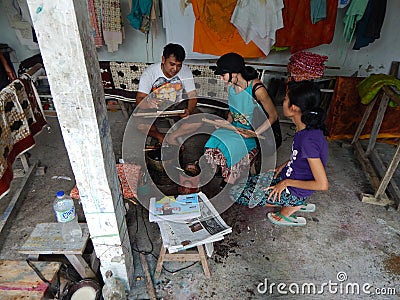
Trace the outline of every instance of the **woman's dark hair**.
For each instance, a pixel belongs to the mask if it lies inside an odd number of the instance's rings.
[[[257,79],[259,74],[258,74],[257,70],[250,66],[246,66],[244,70],[242,71],[242,75],[245,80],[249,81],[255,79]]]
[[[293,82],[293,81],[288,83],[288,94],[290,105],[295,105],[300,108],[302,113],[301,120],[306,126],[306,129],[319,129],[323,130],[324,134],[328,136],[328,131],[325,122],[326,112],[320,107],[321,101],[321,93],[319,87],[314,82],[305,80],[307,81]]]
[[[186,59],[185,58],[186,54],[184,49],[181,45],[177,44],[170,43],[166,45],[163,50],[163,57],[168,58],[172,55],[176,58],[177,61],[182,62]]]

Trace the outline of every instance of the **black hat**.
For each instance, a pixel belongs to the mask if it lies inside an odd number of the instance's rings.
[[[226,73],[241,73],[245,68],[245,64],[244,60],[242,56],[236,53],[227,53],[220,57],[217,61],[217,67],[215,71],[213,72],[217,75],[222,75]]]

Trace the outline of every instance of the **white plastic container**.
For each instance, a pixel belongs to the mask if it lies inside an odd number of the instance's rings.
[[[54,211],[56,215],[57,220],[61,225],[61,235],[65,242],[73,242],[82,238],[82,230],[78,223],[75,210],[74,203],[73,199],[69,196],[65,195],[64,191],[57,191],[56,198],[53,205]]]

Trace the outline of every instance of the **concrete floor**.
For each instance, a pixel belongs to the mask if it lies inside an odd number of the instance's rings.
[[[157,297],[163,299],[264,299],[268,297],[279,297],[283,299],[399,299],[400,290],[400,212],[393,210],[360,202],[360,192],[373,192],[348,142],[330,141],[329,146],[329,157],[327,172],[330,184],[329,191],[315,193],[310,201],[318,206],[316,212],[302,214],[307,220],[306,227],[279,227],[270,223],[264,215],[271,209],[263,208],[250,209],[235,204],[221,215],[234,230],[222,241],[214,244],[215,252],[208,260],[212,279],[206,279],[199,264],[177,272],[177,270],[192,263],[166,263],[160,279],[154,281]],[[37,223],[55,221],[52,206],[55,192],[60,189],[68,191],[74,186],[74,178],[55,117],[49,120],[50,130],[45,129],[36,139],[38,145],[29,151],[32,160],[37,159],[48,169],[44,175],[34,177],[25,188],[26,196],[19,204],[18,209],[1,235],[0,259],[26,259],[18,251]],[[161,242],[157,224],[147,222],[147,211],[140,206],[131,205],[127,217],[135,261],[135,282],[128,299],[148,299],[144,277],[137,251],[144,251],[151,271],[153,273]],[[109,112],[116,159],[121,158],[121,146],[125,123],[121,111]],[[288,124],[282,124],[285,140],[278,153],[278,163],[288,159],[293,131]],[[11,190],[9,195],[0,200],[0,214],[4,210],[15,190]],[[304,284],[314,284],[317,288],[314,294],[301,293]],[[345,292],[348,285],[360,286],[360,294]],[[382,149],[387,153],[394,150],[392,146],[382,145]],[[361,288],[367,284],[373,287],[366,288],[371,294],[364,293]],[[377,295],[377,293],[393,293],[394,289],[397,295]],[[78,205],[79,215],[83,218],[82,209]],[[139,197],[146,197],[142,188]],[[396,179],[400,177],[397,171]]]

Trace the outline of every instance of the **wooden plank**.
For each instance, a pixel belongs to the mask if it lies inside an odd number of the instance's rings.
[[[356,154],[356,156],[360,162],[362,167],[368,178],[371,184],[373,189],[376,191],[379,186],[380,182],[379,178],[374,169],[371,163],[366,156],[362,146],[359,141],[354,142],[354,147]]]
[[[42,298],[48,287],[46,283],[42,281],[32,268],[28,265],[26,261],[18,261],[0,260],[0,299],[5,300],[14,299],[42,299]],[[35,267],[40,271],[47,280],[51,281],[54,276],[60,268],[61,263],[55,262],[34,262]]]
[[[54,254],[73,255],[75,254],[82,255],[85,248],[89,237],[89,232],[87,224],[83,223],[79,223],[82,229],[82,238],[78,240],[73,243],[64,241],[61,235],[61,228],[60,224],[56,223],[38,223],[28,239],[18,252],[30,255],[33,254],[41,255],[48,254]]]
[[[96,278],[95,274],[88,264],[81,255],[69,255],[67,254],[65,255],[69,261],[75,269],[83,279],[88,278]]]
[[[204,272],[206,277],[209,278],[211,277],[210,271],[209,269],[207,260],[203,246],[204,245],[202,245],[197,246],[197,247],[199,254],[200,259],[203,269]]]
[[[147,260],[146,261],[146,256],[142,253],[139,254],[139,255],[142,267],[146,281],[146,289],[150,300],[155,300],[157,299],[152,279],[150,273]]]
[[[397,148],[393,157],[385,173],[384,177],[383,177],[379,186],[377,190],[376,189],[375,197],[379,198],[385,191],[394,173],[395,172],[400,161],[400,148],[398,145]]]
[[[373,100],[369,103],[361,121],[356,131],[352,140],[351,144],[353,144],[358,140],[361,133],[370,115],[375,104],[377,100],[377,96],[375,96]]]
[[[362,193],[362,197],[361,201],[365,203],[373,204],[374,205],[385,206],[385,207],[393,204],[393,201],[388,198],[385,196],[380,197],[379,199],[375,197],[375,195],[368,194],[364,193]]]
[[[375,145],[380,129],[384,116],[386,110],[389,102],[389,97],[384,93],[381,99],[376,118],[374,122],[372,130],[370,136],[369,143],[367,149],[365,153],[368,157],[372,149],[374,149]]]
[[[166,254],[166,246],[165,248],[162,244],[158,260],[157,261],[156,269],[155,270],[154,277],[157,278],[159,277],[161,272],[164,260],[164,258]]]
[[[0,232],[1,232],[6,224],[7,221],[13,212],[14,208],[15,208],[18,201],[23,195],[23,191],[26,184],[29,180],[34,172],[32,172],[36,169],[38,162],[33,163],[28,170],[23,178],[22,178],[18,188],[15,192],[11,200],[10,201],[8,206],[4,212],[0,220]]]
[[[380,177],[381,178],[384,178],[385,174],[389,168],[388,168],[387,168],[376,151],[377,150],[373,150],[369,156],[371,161],[377,172]],[[398,208],[399,210],[400,206],[400,189],[397,185],[395,181],[396,180],[389,180],[389,185],[388,183],[387,189],[392,197],[397,201],[395,201]],[[375,193],[375,197],[379,198],[378,191]],[[381,186],[382,186],[383,179],[381,181],[380,187]],[[394,159],[394,157],[393,156],[392,163]],[[393,165],[391,168],[395,168]]]
[[[154,275],[155,278],[158,278],[161,272],[162,266],[165,261],[171,262],[181,262],[196,261],[200,261],[202,265],[206,278],[210,278],[210,272],[208,266],[207,260],[203,246],[202,245],[197,246],[197,251],[190,250],[186,250],[181,252],[175,253],[166,253],[167,250],[166,247],[162,246]]]

